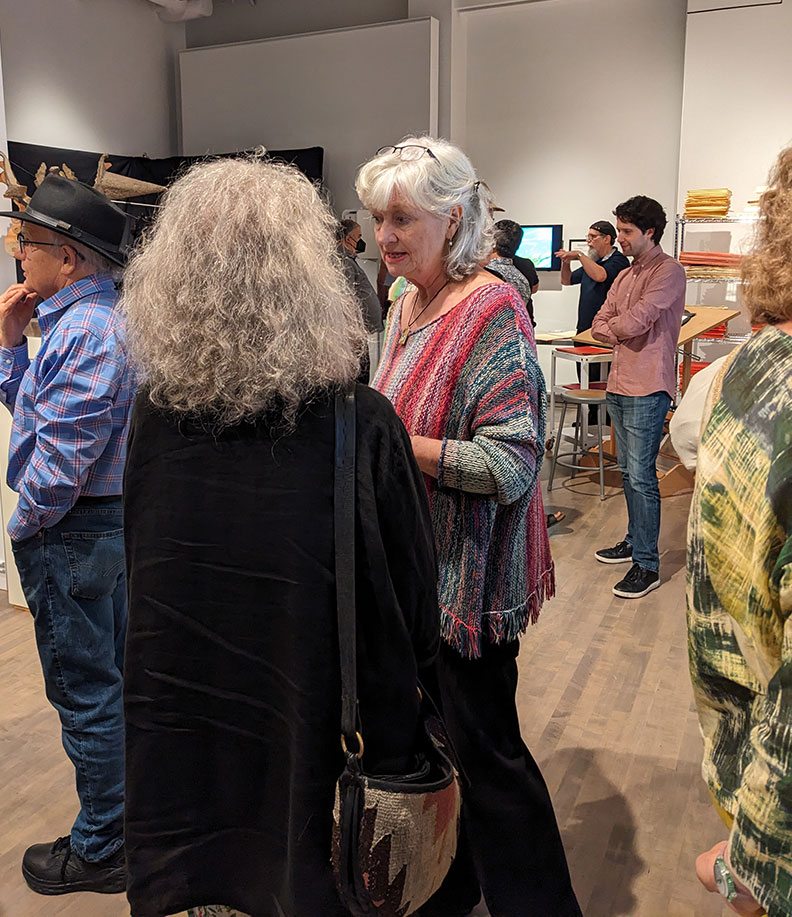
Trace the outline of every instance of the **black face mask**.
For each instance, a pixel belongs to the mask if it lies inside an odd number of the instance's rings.
[[[362,254],[366,249],[366,243],[362,238],[357,241],[356,246],[356,254]]]

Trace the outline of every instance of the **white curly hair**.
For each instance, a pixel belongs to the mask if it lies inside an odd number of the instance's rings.
[[[307,179],[295,167],[251,157],[203,162],[192,167],[168,189],[150,235],[133,256],[126,272],[122,297],[131,360],[153,403],[173,411],[210,416],[218,428],[251,419],[265,411],[278,410],[285,425],[292,425],[302,404],[318,394],[349,383],[357,377],[366,340],[360,309],[344,277],[334,237],[336,220]]]

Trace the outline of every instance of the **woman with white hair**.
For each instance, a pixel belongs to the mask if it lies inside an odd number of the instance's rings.
[[[330,862],[334,787],[344,763],[340,742],[341,695],[334,564],[334,393],[354,383],[366,337],[357,303],[345,281],[334,242],[334,219],[308,180],[291,167],[247,158],[196,165],[169,189],[149,239],[130,262],[124,293],[129,348],[143,385],[134,404],[124,490],[129,599],[129,625],[125,678],[128,893],[134,917],[163,917],[192,907],[196,914],[242,913],[260,917],[340,917],[346,913],[335,892]],[[358,685],[366,771],[396,773],[407,771],[418,724],[417,670],[432,661],[438,642],[435,565],[425,492],[406,432],[386,399],[366,386],[357,385],[356,550]]]
[[[444,886],[420,913],[456,917],[474,908],[482,891],[491,913],[500,917],[524,917],[525,913],[571,917],[579,914],[553,809],[542,775],[521,738],[515,700],[519,637],[554,590],[554,574],[538,477],[544,452],[545,386],[537,361],[532,326],[525,304],[513,288],[483,269],[493,247],[491,199],[465,154],[452,144],[430,137],[411,137],[381,150],[359,170],[356,187],[360,198],[371,213],[384,264],[393,276],[404,276],[412,285],[392,307],[382,360],[371,384],[390,399],[408,430],[428,491],[439,564],[439,597],[442,641],[437,664],[438,688],[446,722],[469,784],[463,798],[463,826],[466,838]]]

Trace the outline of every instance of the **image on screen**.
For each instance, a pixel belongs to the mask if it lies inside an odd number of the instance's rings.
[[[516,253],[517,257],[529,258],[537,269],[551,270],[553,266],[553,245],[554,227],[550,225],[544,226],[529,226],[523,227],[523,236]]]

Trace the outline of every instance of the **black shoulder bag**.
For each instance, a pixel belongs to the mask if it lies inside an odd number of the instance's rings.
[[[363,765],[364,741],[358,714],[356,671],[355,552],[355,388],[336,395],[335,496],[334,502],[335,566],[342,691],[341,741],[346,763],[337,784],[333,816],[332,861],[339,897],[354,917],[373,914],[389,917],[405,917],[418,909],[439,888],[456,853],[460,806],[460,789],[458,776],[447,751],[448,743],[442,721],[427,696],[416,686],[421,702],[423,746],[414,750],[415,772],[402,775],[368,776]]]

